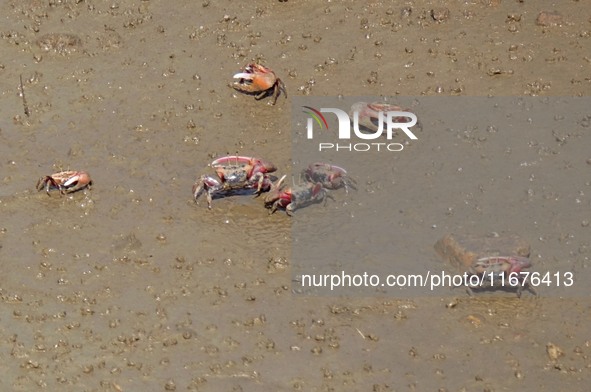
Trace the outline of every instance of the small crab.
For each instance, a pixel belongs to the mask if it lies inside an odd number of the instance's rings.
[[[515,256],[497,257],[482,257],[475,261],[468,271],[468,276],[475,275],[479,277],[480,285],[474,287],[467,284],[468,293],[471,294],[473,288],[488,288],[499,287],[504,284],[504,287],[513,287],[517,286],[517,296],[520,297],[524,288],[526,288],[535,295],[538,295],[527,278],[528,277],[520,272],[532,266],[530,259],[526,257]]]
[[[287,175],[283,175],[276,183],[265,197],[265,207],[270,209],[270,214],[272,214],[279,208],[284,208],[288,216],[292,216],[294,211],[299,208],[324,201],[328,198],[332,198],[320,183],[315,183],[307,182],[301,185],[296,185],[289,187],[283,183]]]
[[[207,195],[208,207],[211,209],[213,197],[217,194],[243,190],[255,190],[256,196],[265,191],[271,189],[272,182],[267,173],[275,172],[276,168],[272,163],[259,158],[240,156],[225,156],[215,160],[210,164],[216,171],[217,178],[212,176],[204,175],[197,180],[193,187],[193,195],[196,202],[204,191]]]
[[[47,176],[41,177],[38,181],[36,187],[38,191],[40,191],[45,188],[48,195],[51,189],[57,189],[62,194],[72,193],[87,187],[90,188],[92,184],[92,181],[88,173],[84,171],[63,171]]]
[[[349,115],[352,120],[354,117],[354,113],[358,111],[358,122],[361,132],[362,130],[376,132],[381,128],[385,130],[384,122],[385,120],[382,115],[382,124],[380,124],[380,112],[384,113],[389,112],[410,112],[410,109],[404,109],[396,105],[378,102],[370,103],[362,102],[358,102],[352,105]],[[410,117],[394,117],[391,121],[398,123],[404,123],[411,122]],[[417,123],[417,127],[421,128],[421,125]]]
[[[233,86],[236,90],[247,93],[256,95],[255,99],[259,100],[272,94],[273,98],[272,104],[274,105],[282,91],[287,98],[287,92],[284,84],[276,75],[272,70],[256,63],[251,63],[244,67],[242,71],[232,76],[236,79],[240,79],[234,83]]]
[[[347,175],[347,172],[344,168],[326,163],[317,162],[310,164],[307,168],[302,171],[302,175],[305,180],[312,183],[320,183],[325,188],[331,190],[339,189],[344,187],[347,194],[349,187],[356,190],[356,181]]]

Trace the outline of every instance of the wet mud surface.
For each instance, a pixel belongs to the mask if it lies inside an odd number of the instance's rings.
[[[29,1],[4,1],[0,6],[0,298],[0,384],[3,390],[150,391],[253,391],[257,390],[360,391],[439,390],[443,391],[584,390],[590,382],[590,301],[581,285],[573,295],[545,296],[482,295],[469,298],[460,289],[441,297],[397,298],[393,296],[314,297],[293,295],[291,219],[278,212],[270,216],[259,200],[246,195],[214,200],[212,210],[192,200],[191,187],[213,158],[228,154],[261,156],[277,164],[279,174],[292,171],[291,99],[295,96],[588,96],[591,91],[589,1],[547,2],[490,0],[448,5],[427,1],[393,2],[145,1]],[[581,113],[577,129],[555,126],[554,131],[522,135],[503,169],[520,162],[530,169],[500,174],[480,162],[495,162],[508,151],[500,140],[507,134],[470,129],[445,129],[433,136],[422,134],[415,164],[400,154],[391,171],[404,194],[404,200],[376,196],[381,204],[403,210],[388,236],[414,239],[400,244],[392,263],[403,269],[415,260],[441,270],[432,246],[445,232],[514,232],[531,242],[533,265],[588,269],[590,205],[589,113]],[[273,68],[285,83],[289,97],[280,96],[275,107],[231,89],[232,74],[254,60]],[[34,189],[39,177],[63,170],[87,170],[95,183],[92,189],[61,197]],[[361,167],[349,168],[361,185],[357,194],[379,194],[380,183]],[[301,222],[345,205],[330,203],[299,210]],[[503,188],[517,189],[521,195],[510,199]]]

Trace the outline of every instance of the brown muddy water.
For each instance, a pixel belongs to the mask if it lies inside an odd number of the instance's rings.
[[[477,0],[446,5],[442,2],[334,1],[7,1],[0,3],[0,383],[2,390],[129,391],[406,391],[587,390],[591,377],[591,313],[586,281],[579,281],[573,293],[534,296],[490,295],[467,297],[461,289],[442,296],[399,298],[393,295],[297,296],[292,276],[292,222],[282,212],[269,216],[259,200],[244,196],[216,200],[212,211],[191,199],[191,186],[213,157],[229,154],[261,156],[275,163],[281,173],[292,172],[291,99],[300,96],[583,96],[591,94],[591,1]],[[591,140],[588,109],[582,108],[575,127],[558,125],[511,138],[511,134],[468,128],[421,134],[413,166],[410,154],[398,156],[390,171],[401,193],[399,198],[380,196],[380,180],[361,166],[348,168],[361,184],[351,203],[368,194],[385,206],[400,205],[392,233],[380,231],[380,236],[414,239],[400,244],[393,262],[403,267],[416,260],[435,270],[443,268],[431,247],[446,232],[516,232],[531,243],[534,265],[543,270],[587,269],[591,251],[590,230]],[[231,89],[232,75],[252,60],[272,67],[286,84],[289,95],[272,106]],[[89,171],[94,181],[94,188],[62,197],[34,190],[38,177],[65,169]],[[294,219],[307,219],[312,214],[347,210],[343,201],[302,209]],[[508,152],[502,138],[519,146]],[[336,223],[356,229],[344,216]],[[22,74],[25,101],[19,87]]]

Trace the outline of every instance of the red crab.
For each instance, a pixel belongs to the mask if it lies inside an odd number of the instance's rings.
[[[468,292],[471,294],[473,288],[489,288],[497,286],[500,287],[504,283],[504,287],[514,287],[517,282],[517,296],[520,297],[524,287],[528,289],[535,295],[538,295],[527,278],[527,276],[521,274],[522,271],[532,266],[530,259],[526,257],[514,256],[507,256],[505,257],[486,257],[476,260],[469,270],[468,275],[475,275],[479,277],[480,285],[474,286],[467,285]]]
[[[332,198],[322,186],[323,184],[307,182],[305,184],[288,187],[283,183],[286,177],[285,175],[275,183],[265,198],[265,207],[270,209],[270,214],[274,213],[279,208],[284,208],[288,216],[292,216],[296,209],[312,204],[324,201],[328,198]]]
[[[242,71],[234,75],[233,77],[239,80],[234,83],[233,86],[236,90],[247,93],[256,95],[255,98],[259,100],[272,94],[273,98],[272,104],[274,105],[282,91],[287,98],[287,92],[284,84],[276,75],[272,70],[256,63],[251,63],[244,67]]]
[[[385,120],[382,116],[382,124],[380,124],[380,112],[386,113],[396,111],[411,112],[411,109],[403,109],[399,106],[380,102],[369,103],[363,102],[359,102],[352,105],[349,115],[353,120],[355,111],[359,113],[358,123],[362,132],[365,127],[365,131],[377,132],[380,126],[385,130],[386,128],[384,122]],[[404,123],[411,122],[410,117],[394,117],[391,121],[398,123]],[[421,128],[421,125],[417,123],[417,127]]]
[[[344,168],[326,163],[317,162],[310,164],[307,168],[303,170],[302,175],[306,181],[314,183],[320,183],[324,188],[332,190],[339,189],[344,187],[347,194],[349,187],[356,189],[356,181],[347,175],[347,172]]]
[[[208,207],[211,208],[213,198],[216,194],[229,193],[233,191],[246,190],[254,190],[257,196],[271,188],[272,182],[267,174],[276,171],[275,165],[268,161],[256,157],[234,156],[224,156],[213,161],[211,165],[215,170],[217,177],[206,175],[202,175],[195,183],[193,187],[193,195],[196,202],[203,192],[207,194]]]
[[[57,189],[62,194],[73,193],[86,187],[90,188],[92,184],[92,181],[88,173],[84,171],[63,171],[47,176],[41,177],[38,181],[36,187],[38,191],[40,191],[45,188],[48,195],[51,189]]]

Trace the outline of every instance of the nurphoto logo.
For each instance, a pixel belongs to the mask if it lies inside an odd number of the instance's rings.
[[[410,140],[418,140],[417,136],[410,130],[417,122],[417,117],[414,113],[403,110],[397,106],[387,104],[359,102],[353,105],[349,113],[337,108],[323,108],[319,110],[309,106],[303,106],[304,112],[309,115],[307,122],[307,139],[314,139],[314,129],[315,125],[323,132],[330,131],[328,122],[322,113],[330,113],[335,114],[338,122],[338,139],[340,143],[330,143],[324,142],[318,143],[318,151],[368,151],[372,150],[381,151],[402,151],[404,147],[403,143],[391,142],[395,135],[395,130],[401,130]],[[346,141],[351,141],[352,137],[365,141],[374,141],[370,142],[342,143]],[[384,136],[388,142],[379,142],[375,140]]]

